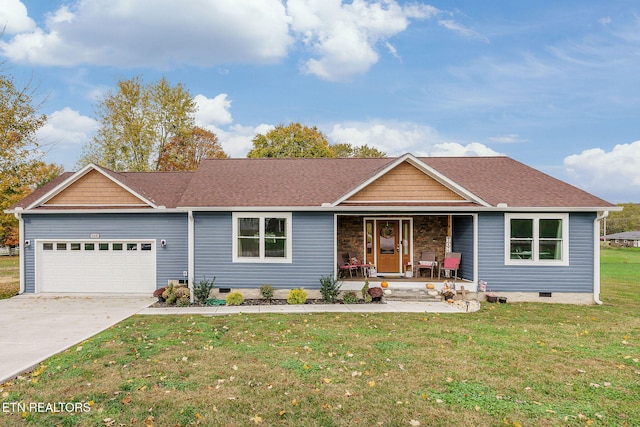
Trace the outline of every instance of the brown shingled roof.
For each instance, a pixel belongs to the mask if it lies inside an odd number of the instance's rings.
[[[203,160],[197,172],[114,172],[100,167],[100,169],[158,206],[162,205],[168,208],[183,207],[217,208],[234,207],[319,207],[324,203],[334,203],[395,162],[396,158],[349,159],[315,158],[281,159],[211,159]],[[574,208],[608,208],[614,205],[575,187],[507,157],[427,157],[419,160],[454,183],[493,206],[505,202],[509,207]],[[18,203],[14,207],[26,207],[69,177],[72,173],[65,173]],[[429,203],[407,203],[398,205],[429,207]],[[457,203],[450,206],[471,206],[476,202],[470,201],[463,204]]]

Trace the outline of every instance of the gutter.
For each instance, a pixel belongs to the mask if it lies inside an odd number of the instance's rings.
[[[24,251],[26,250],[26,246],[24,243],[24,221],[22,217],[22,208],[17,208],[13,215],[18,219],[19,225],[19,243],[20,247],[19,256],[19,294],[23,294],[25,291],[25,260]]]
[[[595,304],[602,305],[603,303],[600,299],[601,280],[600,277],[600,223],[604,218],[608,217],[609,211],[604,211],[594,219],[594,292],[593,297]]]
[[[194,239],[195,235],[194,230],[194,220],[193,211],[189,209],[188,214],[188,287],[190,291],[190,300],[192,304],[195,301],[194,294],[195,256],[195,244]]]

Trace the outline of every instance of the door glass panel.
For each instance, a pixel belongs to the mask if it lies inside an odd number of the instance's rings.
[[[105,251],[109,250],[109,244],[107,243],[99,243],[99,250],[101,251]]]
[[[65,243],[57,243],[56,245],[56,249],[59,250],[66,250],[67,248],[67,244]]]
[[[79,243],[71,243],[70,246],[70,250],[74,251],[78,251],[81,250],[81,244]]]
[[[90,251],[95,250],[95,244],[93,243],[85,243],[84,246],[84,250],[86,251]]]
[[[380,254],[395,254],[395,232],[393,224],[388,224],[380,226]]]
[[[367,221],[366,224],[366,234],[367,238],[366,243],[366,251],[367,255],[371,255],[373,252],[373,222],[371,221]]]
[[[113,243],[112,246],[112,250],[116,251],[120,251],[123,250],[123,244],[121,243]]]
[[[127,243],[127,250],[130,251],[135,251],[139,248],[138,247],[137,243]]]
[[[53,250],[53,243],[43,243],[43,250]]]
[[[151,243],[142,243],[141,246],[141,250],[144,251],[149,251],[153,248],[152,247]]]

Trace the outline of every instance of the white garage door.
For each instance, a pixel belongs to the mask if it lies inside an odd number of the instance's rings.
[[[50,241],[37,241],[36,266],[36,292],[89,292],[112,293],[152,293],[156,288],[156,270],[155,241],[134,240],[100,241],[54,240]]]

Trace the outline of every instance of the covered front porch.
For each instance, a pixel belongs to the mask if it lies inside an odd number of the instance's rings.
[[[450,280],[449,271],[441,270],[446,253],[455,252],[462,254],[456,282],[464,282],[466,290],[475,291],[476,275],[476,245],[477,215],[472,213],[460,214],[438,213],[389,214],[336,214],[336,275],[342,279],[348,288],[355,287],[357,283],[363,283],[365,275],[372,286],[381,281],[387,281],[391,287],[424,287],[425,282],[433,282],[439,289],[445,280]],[[429,253],[434,254],[436,263],[433,269],[422,268],[420,261]],[[350,270],[339,267],[348,261],[355,261],[367,267]]]

